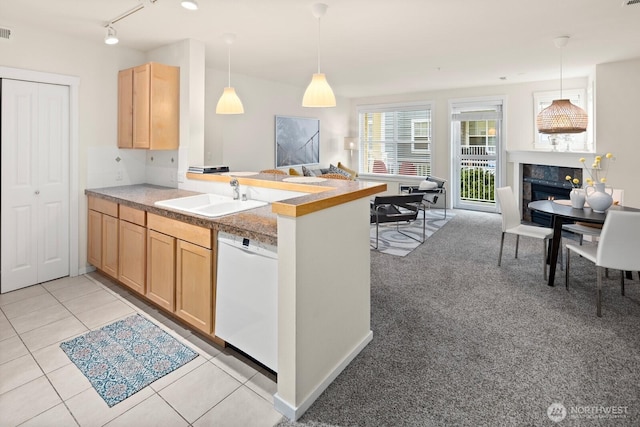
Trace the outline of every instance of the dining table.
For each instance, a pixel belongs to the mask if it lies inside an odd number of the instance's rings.
[[[531,210],[545,213],[551,215],[551,220],[553,232],[548,258],[549,267],[548,286],[554,286],[555,275],[562,234],[562,224],[572,222],[580,222],[598,224],[604,224],[607,212],[612,210],[616,210],[640,212],[640,209],[615,205],[611,205],[604,213],[596,212],[585,204],[584,208],[573,208],[569,200],[537,200],[529,203],[527,207]]]

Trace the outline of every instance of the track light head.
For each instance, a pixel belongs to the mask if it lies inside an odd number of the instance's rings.
[[[107,28],[106,34],[104,40],[105,44],[112,45],[116,45],[119,41],[119,40],[117,36],[117,31],[110,24]]]

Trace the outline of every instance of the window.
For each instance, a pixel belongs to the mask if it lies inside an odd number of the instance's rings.
[[[569,99],[571,103],[582,108],[588,112],[585,90],[581,89],[575,89],[571,90],[563,90],[561,95],[559,91],[542,92],[534,93],[534,148],[553,148],[549,140],[549,135],[539,133],[535,124],[536,117],[540,111],[551,105],[552,101],[556,99]],[[562,151],[568,150],[577,151],[593,151],[592,147],[591,124],[590,122],[586,132],[578,134],[572,134],[558,135],[563,138],[561,144],[558,148]],[[592,118],[592,114],[589,114],[589,122]]]
[[[431,165],[432,121],[430,104],[418,105],[397,105],[368,107],[359,109],[360,173],[369,174],[383,173],[394,175],[410,175],[425,176],[430,175]]]

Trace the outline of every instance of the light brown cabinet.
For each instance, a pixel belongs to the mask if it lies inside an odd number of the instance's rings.
[[[114,278],[118,279],[118,264],[119,260],[118,247],[118,204],[107,200],[89,197],[88,202],[89,206],[88,225],[88,262],[105,273]]]
[[[146,215],[144,211],[121,205],[119,215],[119,262],[118,277],[119,281],[137,293],[144,295],[146,286],[146,248],[147,244]]]
[[[200,330],[208,334],[212,333],[213,313],[212,283],[212,250],[183,241],[178,239],[176,261],[176,315]]]
[[[119,71],[118,78],[118,148],[139,148],[157,150],[176,150],[179,145],[179,68],[171,66],[152,62],[128,69]]]
[[[167,309],[192,326],[207,334],[213,334],[214,303],[213,258],[212,230],[149,213],[148,218],[149,234],[148,238],[147,277],[147,297]]]
[[[146,297],[162,308],[173,313],[175,309],[175,251],[176,239],[168,235],[152,230],[148,230],[147,247],[147,282]]]

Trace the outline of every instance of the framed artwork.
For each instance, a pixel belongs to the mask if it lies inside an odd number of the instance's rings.
[[[320,119],[280,116],[275,116],[276,167],[296,166],[300,165],[315,164],[319,163]]]

